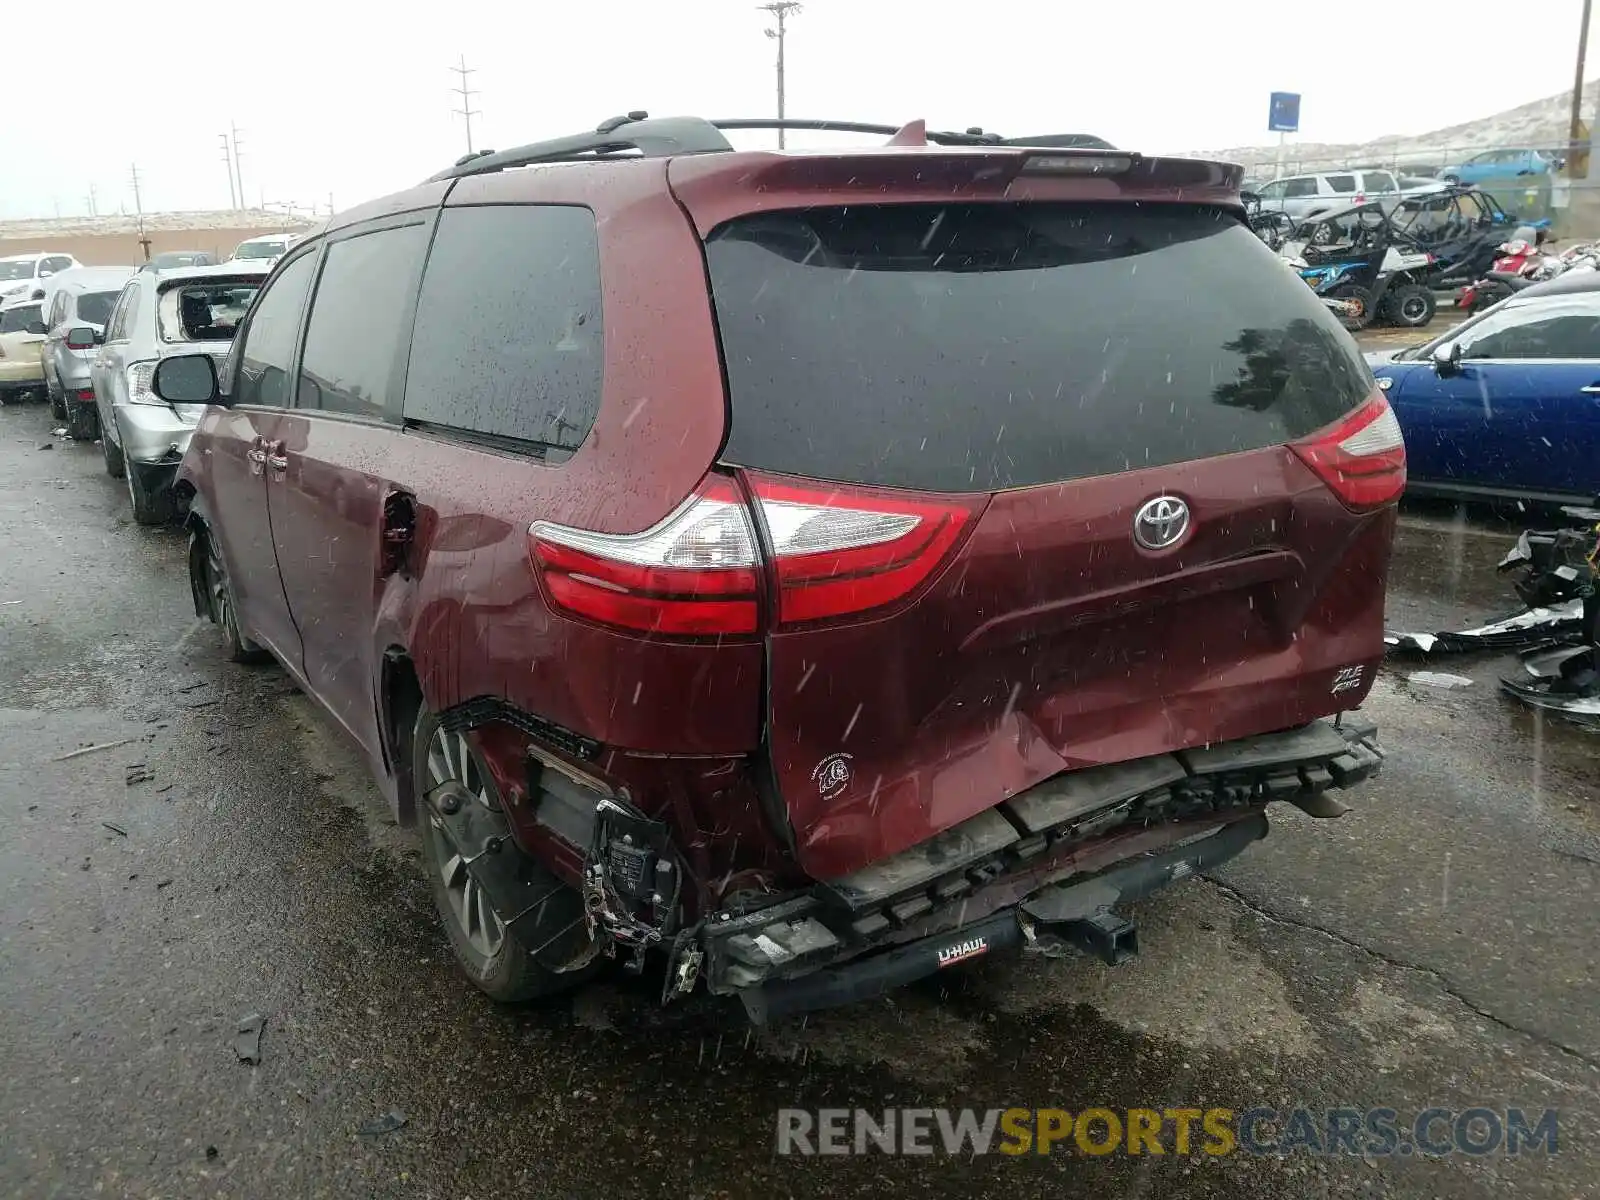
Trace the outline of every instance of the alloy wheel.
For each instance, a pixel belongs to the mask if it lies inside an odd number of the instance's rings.
[[[468,870],[458,849],[452,842],[442,821],[430,812],[428,819],[428,836],[435,841],[435,860],[446,891],[450,912],[461,933],[475,951],[491,959],[500,951],[505,939],[505,927],[481,888]],[[428,744],[427,765],[427,791],[447,783],[456,783],[486,807],[494,807],[486,779],[469,749],[465,736],[439,728],[434,732]]]

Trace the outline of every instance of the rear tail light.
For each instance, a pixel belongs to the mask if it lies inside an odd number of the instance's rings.
[[[91,403],[96,399],[92,388],[80,388],[78,389],[68,389],[67,394],[72,400],[82,403]]]
[[[745,504],[734,482],[724,476],[710,475],[682,505],[651,529],[632,535],[606,535],[538,521],[530,527],[531,551],[551,600],[558,607],[603,624],[644,632],[684,636],[748,635],[757,632],[758,555]]]
[[[539,521],[529,528],[531,554],[550,601],[559,608],[604,625],[660,635],[696,637],[752,635],[760,631],[758,602],[764,568],[750,513],[734,480],[713,473],[670,515],[649,530],[633,535],[602,534]],[[772,550],[771,570],[777,597],[776,624],[786,625],[867,613],[909,597],[946,560],[984,498],[927,498],[863,489],[752,475],[751,486]]]
[[[884,491],[752,476],[752,485],[771,543],[778,594],[778,620],[785,625],[868,612],[899,601],[917,589],[947,557],[981,501],[973,498],[928,499]]]
[[[1349,508],[1359,511],[1374,509],[1397,499],[1404,490],[1406,480],[1405,449],[1399,424],[1382,393],[1374,393],[1368,402],[1335,425],[1289,446],[1331,489]]]
[[[126,392],[129,403],[166,406],[166,402],[157,396],[151,389],[156,362],[136,362],[129,366],[126,373]]]

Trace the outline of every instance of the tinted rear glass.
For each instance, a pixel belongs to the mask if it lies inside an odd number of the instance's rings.
[[[1296,274],[1235,218],[1204,207],[1033,205],[835,207],[743,217],[719,227],[707,241],[707,257],[730,390],[731,430],[724,458],[736,464],[826,479],[944,491],[992,491],[1173,463],[1272,445],[1310,433],[1350,411],[1371,392],[1372,379],[1349,337]]]
[[[8,333],[26,331],[31,323],[42,321],[42,306],[38,303],[6,309],[0,316],[0,333]]]
[[[120,294],[120,290],[106,292],[86,293],[77,298],[77,318],[84,323],[104,326],[109,319],[112,310]]]

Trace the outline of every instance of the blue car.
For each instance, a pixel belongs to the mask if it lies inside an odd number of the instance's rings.
[[[1525,289],[1433,340],[1403,351],[1365,355],[1399,422],[1407,445],[1408,493],[1478,500],[1517,500],[1545,503],[1589,502],[1600,492],[1600,272],[1585,272]]]
[[[1502,149],[1487,151],[1471,156],[1459,164],[1440,168],[1436,177],[1442,181],[1468,184],[1525,175],[1541,175],[1550,171],[1558,165],[1556,159],[1539,151],[1530,149]]]

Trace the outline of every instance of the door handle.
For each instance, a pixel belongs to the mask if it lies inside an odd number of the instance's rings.
[[[284,443],[280,441],[265,443],[266,463],[276,472],[282,473],[286,471],[289,461],[287,456],[282,453]]]
[[[267,458],[266,451],[262,448],[264,444],[263,439],[257,437],[250,448],[246,453],[246,457],[250,464],[251,474],[256,475],[262,474]]]

